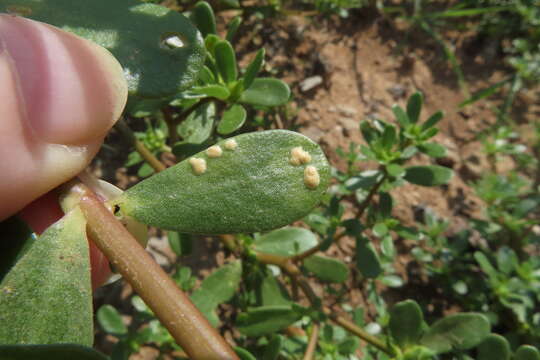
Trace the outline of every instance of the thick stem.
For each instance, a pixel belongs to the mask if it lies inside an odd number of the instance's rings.
[[[81,194],[80,207],[87,220],[87,230],[97,246],[152,310],[161,322],[169,331],[175,340],[192,359],[207,360],[219,360],[224,359],[239,360],[233,350],[191,302],[187,296],[177,287],[175,283],[139,244],[109,210],[107,210],[91,191],[83,185],[76,185],[77,188],[72,190]]]
[[[314,358],[316,348],[318,340],[319,334],[319,329],[320,327],[318,323],[315,323],[312,327],[312,329],[309,340],[307,348],[303,358],[303,360],[313,360]]]

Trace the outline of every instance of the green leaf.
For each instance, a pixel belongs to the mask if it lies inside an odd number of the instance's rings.
[[[0,223],[0,232],[2,238],[0,240],[0,282],[12,267],[31,247],[35,239],[33,232],[24,221],[23,221],[16,216],[14,216],[1,222]]]
[[[256,54],[254,58],[251,63],[247,67],[243,78],[244,84],[245,89],[249,89],[263,65],[265,53],[265,49],[261,48]]]
[[[390,311],[390,317],[389,326],[392,337],[400,347],[400,348],[405,349],[417,344],[422,332],[423,314],[418,304],[412,300],[405,300],[394,305]]]
[[[514,355],[514,359],[517,360],[540,360],[540,353],[537,348],[534,347],[529,345],[521,345],[517,350]]]
[[[169,245],[175,254],[179,256],[184,256],[188,255],[192,253],[193,245],[193,237],[189,234],[187,234],[171,231],[167,233]]]
[[[240,313],[237,318],[236,325],[237,329],[243,334],[247,336],[259,336],[273,333],[283,329],[300,319],[301,315],[295,311],[289,306],[266,306],[249,310],[244,313]]]
[[[74,344],[54,344],[50,345],[0,345],[0,359],[7,360],[82,360],[108,360],[108,357],[96,351],[91,348]]]
[[[453,175],[453,171],[448,168],[436,165],[430,165],[426,166],[413,166],[406,168],[406,173],[404,177],[409,182],[417,185],[426,186],[437,186],[447,184]]]
[[[448,316],[435,322],[427,332],[423,336],[421,340],[421,344],[433,350],[438,354],[448,352],[454,349],[459,350],[466,350],[474,347],[480,344],[490,333],[490,324],[486,317],[481,314],[475,313],[460,313]]]
[[[192,86],[204,62],[205,54],[202,39],[199,32],[186,17],[165,7],[133,0],[91,0],[58,0],[54,1],[38,0],[20,0],[15,2],[18,9],[24,9],[24,16],[36,20],[51,24],[101,45],[110,51],[122,65],[128,84],[129,94],[139,98],[166,98]],[[14,2],[2,2],[0,12],[10,12]]]
[[[388,232],[388,227],[383,223],[379,223],[375,225],[372,230],[373,234],[378,237],[382,237],[386,235]]]
[[[424,131],[434,126],[444,117],[444,113],[442,111],[438,111],[429,117],[427,121],[422,124],[422,131]]]
[[[285,104],[289,100],[290,94],[290,90],[287,84],[278,79],[270,78],[257,78],[253,81],[252,85],[243,92],[239,100],[240,102],[256,106],[260,106],[271,107]]]
[[[119,208],[119,215],[132,217],[140,222],[166,229],[189,233],[216,234],[265,231],[286,225],[306,215],[318,203],[325,192],[329,182],[330,168],[322,151],[318,145],[303,135],[285,130],[273,130],[240,135],[217,143],[223,150],[222,156],[211,159],[204,151],[193,157],[206,160],[206,172],[197,175],[188,159],[143,181],[124,192],[121,196],[113,201]],[[290,163],[290,151],[296,147],[301,147],[311,155],[310,165],[318,170],[320,182],[317,186],[308,186],[304,181],[304,166],[295,166]],[[233,150],[228,150],[225,144],[233,139],[238,146]]]
[[[121,316],[118,312],[113,306],[107,304],[100,307],[97,312],[96,315],[98,322],[105,332],[115,335],[125,335],[128,331],[126,325],[124,324]]]
[[[376,278],[382,271],[381,265],[377,254],[375,250],[371,244],[366,241],[362,239],[357,239],[356,244],[356,264],[362,275],[368,278]]]
[[[237,76],[237,69],[236,56],[234,50],[229,42],[221,40],[215,44],[214,48],[216,64],[218,68],[220,74],[223,80],[227,84],[229,84],[236,80]]]
[[[501,87],[512,81],[513,77],[510,77],[491,86],[487,88],[481,90],[473,94],[471,97],[459,104],[460,109],[461,108],[469,105],[484,98],[488,97],[492,95]]]
[[[431,142],[427,142],[429,143],[424,143],[417,146],[420,152],[424,153],[429,156],[434,158],[438,158],[446,156],[447,151],[445,147],[442,145],[435,143]]]
[[[214,13],[211,6],[205,1],[199,1],[194,7],[191,12],[190,17],[192,21],[197,27],[205,38],[208,34],[216,34],[216,23]]]
[[[240,360],[257,360],[249,351],[243,348],[235,346],[234,348],[233,348]]]
[[[239,104],[233,104],[229,109],[225,110],[217,128],[217,132],[222,135],[226,135],[231,133],[241,128],[245,122],[247,113],[243,106]]]
[[[382,145],[386,150],[391,151],[397,140],[396,128],[393,125],[389,124],[385,124],[385,127],[381,137],[382,143]]]
[[[402,128],[406,128],[410,125],[410,121],[407,114],[401,107],[397,105],[392,105],[392,110],[396,118],[396,119]]]
[[[349,337],[337,344],[337,349],[340,354],[347,355],[353,355],[360,345],[360,342],[358,338],[353,337]]]
[[[318,278],[323,281],[334,283],[342,283],[346,281],[349,275],[349,271],[346,265],[342,262],[336,259],[328,257],[314,255],[307,258],[303,261],[303,264],[306,269],[311,272]]]
[[[399,177],[405,174],[405,169],[401,166],[397,164],[390,164],[386,166],[386,170],[389,175],[395,177]]]
[[[263,353],[262,358],[262,360],[277,360],[282,347],[284,341],[283,336],[279,335],[274,335],[266,346]]]
[[[200,288],[195,291],[190,298],[197,307],[208,319],[216,327],[219,321],[214,312],[215,308],[222,303],[230,300],[236,292],[241,280],[242,270],[242,265],[241,261],[236,261],[221,267],[208,276],[201,284]]]
[[[227,29],[226,40],[232,43],[235,36],[240,25],[242,21],[242,19],[240,16],[236,16],[231,20],[227,26]]]
[[[257,289],[260,294],[260,304],[263,306],[286,305],[290,305],[291,301],[289,296],[285,288],[277,281],[275,277],[271,275],[267,275],[263,280],[258,289]]]
[[[412,124],[416,124],[418,122],[422,106],[423,101],[423,97],[421,93],[419,92],[415,92],[409,99],[407,105],[407,115],[409,120]]]
[[[213,102],[212,102],[201,105],[178,126],[178,134],[183,138],[184,142],[192,144],[200,144],[207,140],[211,134],[215,118],[215,106]]]
[[[477,357],[476,360],[509,360],[511,356],[511,352],[509,343],[503,336],[496,334],[490,334],[478,347]]]
[[[318,245],[317,237],[310,231],[306,229],[297,227],[286,227],[284,228],[278,229],[256,238],[254,242],[254,249],[259,252],[289,257],[302,253]]]
[[[225,100],[230,96],[230,92],[228,88],[222,85],[218,84],[209,84],[207,85],[193,88],[190,91],[196,94],[200,94],[205,95],[209,97],[214,97],[221,100]]]
[[[91,346],[93,342],[92,301],[88,243],[86,237],[86,223],[80,211],[72,211],[62,219],[49,227],[26,251],[26,252],[5,276],[0,284],[0,325],[0,344],[29,344],[73,343]]]

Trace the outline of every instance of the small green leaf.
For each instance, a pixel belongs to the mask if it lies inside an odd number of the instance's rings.
[[[383,223],[379,223],[375,225],[372,230],[373,234],[378,237],[382,237],[386,235],[388,232],[388,227]]]
[[[446,156],[447,151],[446,148],[442,145],[435,143],[431,142],[427,142],[429,143],[424,143],[417,146],[418,150],[423,153],[429,156],[434,158],[438,158]]]
[[[395,177],[399,177],[405,174],[405,168],[397,164],[388,164],[390,165],[386,166],[386,170],[389,175]]]
[[[390,234],[386,234],[382,240],[381,243],[381,253],[386,257],[390,259],[392,259],[395,255],[395,249],[393,240],[391,235]]]
[[[243,106],[239,104],[233,104],[229,109],[225,110],[217,128],[217,132],[222,135],[226,135],[231,133],[241,128],[245,121],[247,113]]]
[[[256,78],[250,87],[243,92],[239,100],[240,102],[256,106],[260,106],[271,107],[285,104],[289,100],[290,94],[290,90],[287,84],[280,80],[272,78]]]
[[[342,262],[336,259],[328,257],[314,255],[305,259],[303,262],[304,267],[318,278],[323,281],[334,283],[342,283],[346,281],[349,275],[349,271],[346,265]]]
[[[24,16],[53,25],[94,42],[108,49],[123,67],[130,95],[130,106],[142,99],[164,99],[190,87],[196,81],[198,73],[204,63],[205,55],[202,38],[193,24],[180,13],[158,5],[132,0],[91,0],[57,0],[52,2],[39,0],[18,0],[15,5],[28,10]],[[8,12],[15,3],[3,1],[0,5],[0,13]]]
[[[271,275],[267,275],[263,280],[259,288],[257,289],[260,294],[260,305],[263,306],[286,305],[290,305],[291,301],[289,296],[285,288],[277,281],[275,277]]]
[[[421,340],[421,344],[431,349],[439,354],[448,352],[453,349],[460,350],[466,350],[474,347],[480,344],[490,333],[490,324],[486,317],[481,314],[475,313],[460,313],[448,316],[435,322],[427,332],[423,336]]]
[[[405,112],[401,107],[397,105],[393,105],[392,110],[396,118],[396,119],[402,128],[407,128],[410,124],[410,122],[408,116]]]
[[[0,325],[0,344],[29,344],[73,343],[90,346],[93,344],[92,300],[88,243],[86,236],[86,222],[80,211],[74,210],[59,221],[52,225],[27,249],[25,253],[3,278],[0,284]]]
[[[235,36],[240,25],[242,21],[242,19],[240,16],[236,16],[231,20],[227,26],[227,29],[226,40],[232,43]]]
[[[416,124],[418,122],[422,106],[423,101],[423,97],[421,93],[419,92],[415,92],[409,99],[407,105],[407,115],[409,120],[412,124]]]
[[[108,360],[108,357],[91,348],[74,344],[52,344],[50,345],[0,345],[0,359],[7,360],[82,360]]]
[[[216,34],[216,23],[214,13],[211,6],[205,1],[199,1],[194,7],[191,13],[190,18],[197,27],[205,38],[208,34]]]
[[[405,349],[417,344],[422,332],[423,314],[418,304],[412,300],[405,300],[394,305],[390,312],[390,319],[389,326],[392,337],[400,347],[400,348]]]
[[[242,272],[242,265],[241,261],[236,261],[221,267],[208,276],[201,284],[200,288],[195,291],[190,298],[197,307],[208,319],[214,326],[217,326],[218,319],[214,312],[215,308],[220,304],[230,300],[235,294],[240,283]]]
[[[230,92],[228,88],[222,85],[218,84],[209,84],[207,85],[193,88],[190,91],[196,94],[200,94],[205,95],[209,97],[214,97],[221,100],[225,100],[230,96]]]
[[[175,254],[179,256],[184,256],[188,255],[192,253],[193,245],[193,238],[190,234],[186,234],[172,231],[168,231],[167,234],[169,245]]]
[[[151,175],[155,172],[153,168],[147,163],[145,161],[139,168],[137,172],[138,177],[143,178],[145,178]]]
[[[362,239],[357,239],[356,246],[356,264],[362,275],[368,278],[376,278],[382,271],[381,265],[377,254],[375,250],[371,244],[366,241]]]
[[[353,355],[360,345],[360,342],[358,338],[354,337],[349,337],[337,344],[337,349],[340,354],[345,355]]]
[[[453,175],[453,171],[448,168],[436,165],[429,165],[427,166],[412,166],[407,168],[404,178],[411,183],[418,185],[425,186],[437,186],[447,184]]]
[[[249,89],[263,65],[265,53],[265,49],[261,48],[256,54],[254,58],[247,68],[243,78],[244,84],[245,89]]]
[[[285,130],[270,130],[240,135],[220,142],[223,152],[220,157],[210,158],[204,151],[194,156],[206,161],[206,170],[201,174],[196,173],[188,159],[139,183],[126,191],[118,198],[112,201],[119,207],[119,215],[132,217],[138,221],[165,229],[189,233],[216,234],[265,231],[286,225],[306,215],[318,203],[325,192],[329,182],[330,168],[322,151],[318,145],[303,135]],[[290,152],[293,147],[301,147],[311,155],[310,166],[317,168],[320,181],[317,186],[309,185],[304,181],[304,167],[292,165],[290,161]],[[234,139],[238,146],[233,150],[228,150],[225,143]]]
[[[234,50],[229,42],[221,40],[215,44],[214,49],[216,64],[218,68],[220,74],[223,80],[227,84],[229,84],[236,80],[237,76],[237,69],[236,56]]]
[[[243,348],[236,346],[235,345],[234,349],[240,360],[257,360],[249,351]]]
[[[274,333],[285,328],[296,321],[300,319],[301,315],[295,311],[289,306],[267,306],[251,309],[244,313],[240,313],[237,318],[236,325],[237,329],[243,334],[247,336],[259,336]]]
[[[537,348],[534,347],[529,345],[521,345],[517,350],[514,355],[514,359],[517,360],[540,360],[540,353]]]
[[[422,131],[424,131],[434,126],[444,117],[444,113],[442,111],[438,111],[429,117],[427,121],[422,124]]]
[[[254,243],[254,249],[259,252],[289,257],[302,253],[318,245],[317,237],[310,231],[306,229],[297,227],[285,227],[268,233],[257,238]]]
[[[205,84],[212,84],[216,82],[216,80],[214,76],[214,74],[206,65],[204,66],[203,66],[199,74],[199,80],[203,82]]]
[[[284,339],[283,341],[283,336],[279,335],[274,335],[266,346],[263,353],[262,358],[262,360],[277,360],[280,352],[283,345]]]
[[[178,134],[183,138],[184,142],[194,144],[200,144],[207,140],[211,134],[215,118],[215,106],[213,102],[212,102],[201,105],[178,126]]]
[[[383,132],[381,136],[382,145],[387,151],[391,151],[397,140],[396,127],[390,124],[385,124],[385,127]]]
[[[478,347],[478,351],[476,360],[509,360],[511,356],[510,344],[508,342],[503,336],[496,334],[490,334]]]
[[[115,335],[123,335],[127,334],[127,328],[123,321],[121,316],[116,309],[112,306],[107,304],[100,307],[96,314],[98,322],[105,332]]]

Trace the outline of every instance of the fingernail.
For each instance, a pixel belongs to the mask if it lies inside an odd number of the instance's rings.
[[[5,50],[11,59],[14,76],[17,80],[24,116],[34,136],[45,142],[60,144],[83,144],[92,142],[102,137],[120,116],[127,98],[127,86],[121,66],[107,50],[91,42],[46,24],[11,15],[0,15],[0,54]]]

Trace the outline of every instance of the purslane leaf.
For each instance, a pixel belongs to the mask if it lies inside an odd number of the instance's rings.
[[[453,171],[449,168],[436,165],[429,165],[425,166],[411,166],[407,168],[405,173],[404,178],[411,183],[418,185],[425,186],[437,186],[447,184],[453,175]]]
[[[264,48],[261,48],[256,54],[254,59],[252,61],[248,66],[246,70],[245,74],[243,78],[244,84],[244,88],[247,89],[252,85],[264,62],[265,50]]]
[[[286,327],[300,319],[301,315],[289,306],[268,306],[264,307],[259,307],[238,315],[237,319],[236,326],[241,333],[248,336],[259,336],[267,334],[271,334]]]
[[[474,347],[480,344],[490,333],[490,324],[486,317],[477,313],[460,313],[448,316],[435,322],[427,332],[423,336],[421,340],[421,344],[431,349],[437,353],[443,353],[451,351],[452,349],[461,350],[466,350]]]
[[[216,34],[216,25],[214,13],[212,7],[205,1],[199,1],[194,7],[191,12],[190,18],[194,23],[205,38],[209,34]]]
[[[272,130],[241,135],[219,142],[220,151],[218,157],[211,157],[204,151],[130,188],[120,197],[113,201],[119,216],[132,217],[138,221],[165,229],[189,233],[216,234],[263,231],[278,228],[304,216],[320,201],[329,183],[330,169],[324,154],[318,145],[303,135],[285,130]],[[291,150],[300,147],[311,156],[309,164],[291,165]]]
[[[214,47],[214,51],[216,63],[220,74],[224,82],[227,84],[231,83],[236,80],[238,74],[237,69],[236,56],[234,50],[229,42],[221,40],[216,43]]]
[[[229,109],[225,110],[219,123],[216,131],[220,134],[225,135],[232,133],[242,127],[246,119],[247,114],[245,109],[242,105],[238,104],[233,104]]]
[[[303,263],[304,267],[318,278],[323,281],[335,283],[342,283],[346,281],[349,275],[349,271],[346,265],[342,262],[336,259],[328,257],[316,255],[314,255],[305,259]]]
[[[86,223],[80,211],[75,210],[48,228],[30,247],[23,256],[7,273],[0,284],[0,344],[40,344],[71,343],[91,346],[93,341],[92,300],[88,243],[86,236]]]
[[[239,100],[242,103],[258,106],[270,107],[283,105],[289,100],[290,94],[290,90],[287,84],[278,79],[270,78],[256,78],[253,82],[250,87],[243,92]]]
[[[418,304],[412,300],[407,300],[395,304],[390,311],[390,320],[389,325],[392,337],[402,349],[404,349],[416,345],[422,333],[423,314]]]
[[[254,249],[259,252],[288,257],[302,253],[317,245],[318,243],[316,236],[310,231],[306,229],[297,227],[286,227],[284,228],[278,229],[263,235],[255,239],[254,244]]]
[[[509,360],[511,356],[511,351],[509,342],[502,336],[497,334],[490,334],[478,347],[477,360]]]

